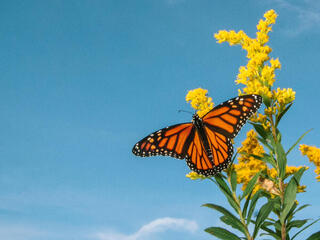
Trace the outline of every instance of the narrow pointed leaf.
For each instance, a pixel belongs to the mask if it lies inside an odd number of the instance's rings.
[[[264,221],[269,215],[273,208],[273,201],[269,201],[261,207],[260,211],[259,211],[256,219],[255,230],[254,228],[253,238],[255,238],[256,237],[259,230],[261,226]]]
[[[242,213],[242,214],[245,218],[247,214],[247,210],[251,199],[252,193],[252,191],[251,191],[248,196],[245,202]]]
[[[261,171],[259,171],[249,182],[246,187],[241,198],[242,199],[246,197],[250,192],[252,192],[253,189],[261,173]]]
[[[284,222],[289,212],[293,205],[296,198],[297,188],[299,184],[301,176],[306,169],[304,168],[302,168],[298,170],[290,180],[285,190],[284,199],[284,208],[281,214],[280,219],[281,223],[285,223]]]
[[[288,230],[288,231],[292,228],[299,228],[301,227],[308,222],[309,219],[306,219],[302,220],[294,220],[288,223],[288,225],[286,226]]]
[[[284,199],[284,208],[281,214],[280,219],[281,223],[283,224],[288,214],[294,203],[296,196],[297,189],[297,185],[295,181],[293,179],[293,177],[292,177],[287,186],[285,190]]]
[[[232,191],[235,192],[237,187],[237,174],[235,170],[233,169],[232,168],[231,173],[230,179],[231,183]]]
[[[298,236],[301,232],[305,230],[320,220],[320,218],[317,219],[311,223],[306,226],[295,234],[292,238],[291,240],[295,240],[293,239]]]
[[[290,108],[292,106],[293,102],[288,105],[286,107],[276,118],[276,121],[275,126],[277,127],[281,119],[284,115]]]
[[[237,221],[234,221],[234,219],[229,217],[230,216],[223,215],[225,216],[220,217],[220,220],[226,224],[232,227],[233,228],[238,230],[245,234],[245,229],[242,223]]]
[[[280,173],[279,174],[281,179],[283,179],[285,175],[286,171],[286,167],[287,161],[285,152],[280,142],[276,143],[275,148],[276,157]]]
[[[298,208],[294,211],[293,215],[296,215],[294,214],[298,212],[299,211],[300,211],[309,206],[312,206],[310,204],[306,204],[304,205],[303,205]]]
[[[225,240],[241,240],[241,238],[240,238],[234,234],[223,228],[219,227],[212,227],[205,229],[205,231],[218,238],[218,239]]]
[[[277,240],[281,240],[281,236],[277,235],[277,233],[267,227],[266,225],[269,225],[267,224],[265,224],[265,223],[261,225],[261,229],[268,233],[269,234],[263,233],[261,233],[260,236],[267,235],[269,235],[273,237]],[[270,223],[271,226],[273,224],[271,223]]]
[[[261,124],[253,123],[251,123],[256,131],[263,139],[267,139],[267,138],[269,134],[264,128]]]
[[[308,237],[306,240],[319,240],[320,238],[320,231],[317,232]]]
[[[228,218],[229,220],[233,221],[233,225],[231,226],[239,230],[244,233],[245,233],[245,229],[243,225],[239,219],[226,209],[223,207],[215,204],[211,204],[209,203],[207,204],[201,205],[218,211]]]
[[[260,142],[271,151],[275,151],[273,149],[266,140],[260,137],[257,137]]]
[[[230,204],[235,210],[237,213],[240,207],[237,203],[233,198],[232,192],[231,191],[227,184],[222,177],[215,176],[216,183],[222,192],[227,198],[227,199]]]
[[[286,153],[287,156],[291,151],[292,150],[293,150],[298,143],[303,139],[305,135],[311,131],[313,129],[311,129],[307,131],[294,143]]]
[[[249,224],[251,220],[251,218],[255,208],[257,202],[260,197],[262,190],[260,190],[256,192],[252,198],[249,209],[247,217],[247,224]]]

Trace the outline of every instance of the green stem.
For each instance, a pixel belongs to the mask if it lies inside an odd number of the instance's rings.
[[[232,186],[231,189],[233,198],[237,204],[238,208],[237,209],[238,212],[237,212],[240,218],[240,220],[245,228],[245,233],[247,240],[253,240],[253,237],[250,235],[247,224],[243,215],[242,212],[239,198],[236,196],[236,192],[234,190],[233,192]],[[228,175],[228,182],[230,186],[231,186],[231,180],[230,175]]]
[[[279,194],[281,202],[281,209],[285,208],[284,207],[284,196],[285,188],[283,179],[279,176],[279,169],[278,164],[277,164],[278,182],[279,190]],[[274,139],[275,143],[277,143],[276,129],[273,118],[272,114],[268,115],[271,125],[272,134]],[[286,232],[286,223],[285,220],[283,224],[281,224],[281,240],[286,240],[287,233]],[[275,160],[278,161],[278,159]]]

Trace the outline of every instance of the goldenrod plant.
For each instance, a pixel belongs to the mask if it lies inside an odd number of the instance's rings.
[[[233,158],[234,163],[229,166],[225,171],[213,177],[205,177],[194,172],[187,174],[191,180],[207,179],[215,183],[227,199],[235,214],[223,207],[212,203],[202,205],[222,213],[220,221],[238,231],[230,231],[221,227],[210,227],[204,230],[219,239],[228,240],[238,240],[242,239],[253,240],[266,235],[268,239],[287,240],[299,239],[301,233],[320,219],[297,219],[295,214],[310,205],[297,202],[296,195],[304,192],[306,186],[300,184],[300,179],[309,167],[303,166],[290,166],[289,154],[299,143],[307,132],[302,135],[289,149],[285,149],[282,143],[286,140],[278,127],[280,122],[292,106],[295,99],[295,92],[290,88],[274,88],[276,70],[281,68],[280,60],[269,57],[272,50],[267,44],[269,40],[269,34],[272,30],[272,25],[276,23],[277,13],[273,10],[269,10],[264,15],[264,19],[260,20],[257,26],[256,38],[251,38],[243,31],[220,31],[214,35],[218,43],[228,42],[231,46],[238,45],[247,51],[248,62],[246,66],[241,66],[235,82],[245,86],[239,90],[239,95],[252,94],[257,94],[263,97],[264,106],[260,109],[260,113],[255,115],[250,119],[253,129],[248,132],[246,138]],[[191,91],[187,94],[186,99],[201,117],[213,108],[212,99],[207,96],[207,90],[199,88]],[[313,146],[300,145],[300,150],[302,154],[307,156],[317,167],[316,172],[318,181],[320,181],[320,149]],[[306,240],[320,240],[320,231],[309,236]]]

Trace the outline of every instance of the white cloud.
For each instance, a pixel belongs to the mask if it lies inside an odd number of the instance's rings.
[[[197,231],[198,227],[197,223],[195,221],[191,221],[186,219],[182,219],[166,217],[167,218],[160,218],[153,221],[143,226],[136,232],[130,235],[127,235],[120,233],[110,231],[106,232],[100,232],[93,235],[100,240],[140,240],[148,238],[149,240],[151,235],[169,230],[184,230],[192,233],[193,232]]]
[[[295,26],[287,30],[287,33],[291,35],[297,35],[307,30],[309,30],[313,28],[314,27],[318,27],[320,23],[320,7],[319,0],[308,0],[300,1],[299,4],[295,4],[287,0],[272,0],[272,2],[276,4],[279,7],[288,11],[292,12],[294,14],[290,14],[298,21],[295,25]],[[292,18],[292,22],[296,22]]]

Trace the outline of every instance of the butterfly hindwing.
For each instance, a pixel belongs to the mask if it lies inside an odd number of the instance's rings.
[[[209,149],[206,150],[200,139],[198,134],[196,132],[194,139],[190,144],[187,153],[186,160],[188,165],[191,170],[196,172],[205,176],[209,176],[214,175],[227,167],[230,161],[233,154],[233,147],[230,139],[219,133],[213,131],[205,127],[206,134],[208,141],[209,145]]]
[[[149,135],[136,143],[132,150],[135,155],[145,157],[158,155],[169,156],[181,159],[185,158],[188,165],[191,170],[203,175],[208,176],[214,175],[227,167],[231,160],[233,153],[233,147],[231,141],[237,134],[246,121],[258,110],[262,102],[261,96],[252,94],[240,96],[229,100],[215,107],[202,118],[195,114],[193,118],[193,122],[174,125],[166,128],[161,129]]]
[[[227,101],[219,105],[206,114],[202,119],[205,125],[214,131],[218,132],[231,139],[235,137],[241,128],[245,123],[257,110],[260,106],[262,102],[261,96],[252,94],[253,95],[245,95],[234,98]]]
[[[188,143],[192,137],[195,131],[192,123],[183,123],[164,128],[159,130],[149,135],[137,143],[132,150],[135,155],[144,157],[160,155],[167,156],[175,157],[176,158],[181,159],[185,158],[185,154]]]

